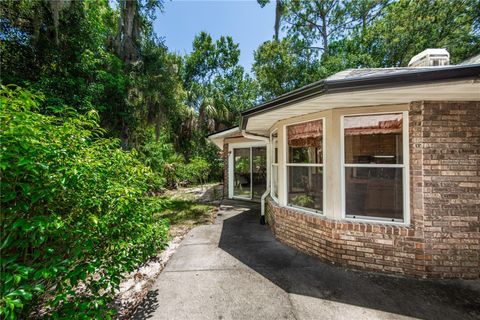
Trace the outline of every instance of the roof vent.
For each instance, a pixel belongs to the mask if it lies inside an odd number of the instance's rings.
[[[414,56],[409,62],[408,67],[421,67],[440,66],[444,66],[449,65],[450,56],[449,52],[445,49],[427,49]]]

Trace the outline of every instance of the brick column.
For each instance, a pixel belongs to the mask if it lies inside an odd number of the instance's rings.
[[[480,102],[427,102],[412,104],[412,108],[417,115],[422,131],[414,148],[418,148],[416,154],[422,153],[417,159],[418,165],[412,173],[421,173],[422,181],[415,178],[422,191],[419,195],[423,199],[417,199],[413,204],[419,212],[423,211],[426,274],[431,277],[445,277],[479,278],[480,270],[480,112]]]

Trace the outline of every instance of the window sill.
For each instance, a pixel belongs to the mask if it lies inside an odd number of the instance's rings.
[[[383,219],[367,218],[363,217],[355,218],[347,216],[342,219],[344,221],[366,223],[377,225],[383,224],[384,225],[392,225],[404,227],[409,227],[410,223],[403,221],[397,220],[399,221],[392,221],[389,219]]]
[[[325,213],[322,211],[318,211],[313,209],[309,209],[302,207],[289,204],[288,203],[285,207],[285,208],[294,210],[299,211],[303,213],[312,214],[312,215],[326,217]]]

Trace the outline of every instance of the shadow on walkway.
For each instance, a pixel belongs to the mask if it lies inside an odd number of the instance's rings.
[[[153,314],[155,311],[160,305],[157,297],[158,297],[158,290],[152,290],[147,293],[147,294],[138,307],[135,311],[133,317],[131,318],[136,319],[147,319],[152,318]]]
[[[325,263],[316,258],[306,255],[276,241],[267,226],[259,225],[259,209],[253,208],[240,214],[224,218],[219,247],[287,292],[322,299],[413,317],[425,319],[480,319],[480,296],[479,292],[470,287],[468,281],[454,280],[450,281],[440,280],[424,280],[391,276],[348,270]]]

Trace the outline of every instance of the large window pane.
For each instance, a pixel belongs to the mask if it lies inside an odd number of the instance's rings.
[[[250,148],[243,148],[239,149],[234,149],[234,195],[239,197],[243,197],[250,198],[250,182],[251,178],[250,173]]]
[[[278,166],[276,165],[272,165],[272,191],[271,189],[272,195],[273,197],[278,198]]]
[[[252,147],[252,190],[253,194],[252,196],[254,200],[260,200],[262,196],[266,189],[266,147]]]
[[[302,207],[319,211],[323,210],[323,167],[306,167],[288,166],[288,204],[294,206]]]
[[[293,125],[287,127],[289,153],[289,157],[288,159],[289,163],[316,163],[320,164],[323,163],[323,148],[322,144],[323,128],[322,120],[317,120]]]
[[[402,168],[399,168],[345,167],[345,188],[346,214],[349,216],[360,216],[403,220],[403,199]]]
[[[403,163],[403,156],[402,135],[403,123],[402,114],[384,114],[382,115],[348,116],[344,118],[345,152],[345,163],[350,164],[366,164],[370,163],[377,164],[399,164]]]
[[[278,163],[278,135],[276,132],[272,134],[271,141],[273,148],[272,163]]]

